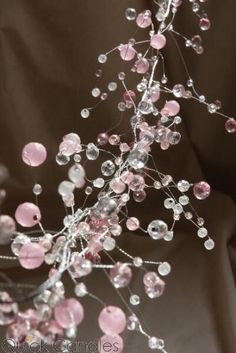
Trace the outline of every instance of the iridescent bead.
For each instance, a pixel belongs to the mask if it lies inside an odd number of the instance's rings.
[[[18,306],[16,303],[12,302],[12,299],[8,293],[6,292],[1,291],[0,294],[0,301],[3,303],[0,303],[0,325],[8,325],[14,322],[16,318],[18,311]]]
[[[166,223],[161,220],[153,220],[148,226],[148,230],[147,228],[148,233],[152,238],[156,240],[161,239],[165,236],[168,231],[168,227]]]
[[[146,28],[150,26],[152,23],[151,15],[151,11],[147,10],[139,14],[138,15],[136,19],[136,22],[138,26],[142,28]]]
[[[125,329],[127,321],[126,322],[126,317],[124,313],[119,307],[111,306],[107,306],[101,311],[99,316],[98,319],[99,326],[100,328],[105,334],[114,335],[122,333]]]
[[[156,34],[151,37],[150,45],[155,49],[159,50],[163,48],[164,46],[165,48],[166,42],[166,37],[164,35],[160,34]]]
[[[210,194],[211,190],[211,188],[209,184],[203,181],[202,182],[196,183],[193,188],[193,192],[196,198],[200,200],[206,199]]]
[[[139,220],[135,217],[131,217],[129,218],[128,218],[126,222],[126,226],[128,230],[133,231],[137,230],[139,228],[140,224]]]
[[[20,204],[17,208],[15,213],[15,217],[17,221],[17,223],[24,227],[32,227],[40,222],[41,218],[41,213],[39,209],[36,205],[32,203],[26,202],[27,203]]]
[[[23,150],[22,151],[22,158],[24,162],[28,165],[32,167],[36,167],[42,164],[43,164],[47,157],[47,153],[46,149],[42,144],[35,142],[31,142],[24,146]]]
[[[122,353],[123,351],[124,345],[122,337],[121,337],[118,335],[113,335],[115,334],[109,335],[111,334],[104,334],[100,339],[98,345],[99,343],[99,353],[105,353],[113,351],[117,353]]]
[[[106,145],[108,142],[109,137],[107,133],[103,132],[105,133],[100,133],[97,138],[97,141],[100,146]]]
[[[30,242],[22,246],[19,252],[19,261],[22,267],[28,269],[34,269],[39,267],[43,264],[44,260],[44,249],[39,244]]]
[[[54,312],[55,319],[58,324],[63,328],[67,328],[78,325],[81,323],[84,317],[84,311],[83,307],[78,300],[77,300],[73,298],[70,298],[63,301],[58,305],[55,307]]]
[[[118,261],[110,271],[110,277],[111,281],[116,288],[122,288],[128,286],[132,278],[132,272],[129,266],[124,263],[119,262]]]
[[[202,17],[199,22],[199,25],[202,31],[206,31],[210,29],[211,25],[211,23],[209,19],[205,17]]]
[[[120,55],[122,59],[126,61],[130,61],[135,57],[136,53],[136,51],[133,47],[133,46],[129,44],[124,44],[126,45],[121,45],[119,49],[120,51]]]
[[[228,133],[235,133],[236,131],[236,120],[232,118],[230,118],[226,120],[225,124],[225,128]]]

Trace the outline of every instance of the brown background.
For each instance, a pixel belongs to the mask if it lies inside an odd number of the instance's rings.
[[[8,197],[2,212],[13,214],[18,202],[32,200],[31,189],[34,181],[41,183],[44,189],[40,204],[43,210],[45,227],[55,227],[61,224],[63,209],[56,194],[57,183],[65,176],[65,169],[56,167],[55,159],[58,143],[66,132],[77,131],[85,143],[95,139],[98,133],[115,124],[118,117],[113,108],[117,99],[109,98],[89,120],[80,119],[80,109],[92,103],[88,93],[94,87],[97,55],[130,38],[134,31],[134,24],[124,20],[124,9],[130,5],[142,10],[152,3],[139,0],[134,1],[116,0],[0,0],[1,49],[0,56],[0,161],[9,168],[10,178],[7,183]],[[225,133],[222,119],[207,113],[205,108],[189,100],[183,104],[182,115],[184,122],[182,127],[183,139],[180,145],[168,152],[155,151],[158,166],[162,171],[170,173],[178,180],[182,178],[194,181],[205,179],[213,186],[212,198],[203,203],[197,203],[199,213],[208,219],[207,226],[217,245],[213,253],[205,252],[201,240],[196,238],[195,229],[180,223],[175,239],[171,244],[155,243],[138,235],[126,233],[120,243],[131,253],[154,259],[167,259],[174,268],[167,281],[167,292],[160,300],[152,302],[144,301],[141,307],[150,333],[166,338],[168,353],[235,353],[236,325],[236,301],[235,278],[236,271],[235,208],[235,137]],[[198,57],[190,49],[185,51],[186,60],[199,91],[212,101],[218,98],[222,99],[224,112],[236,117],[235,98],[236,33],[235,28],[236,4],[234,0],[210,1],[206,8],[212,20],[212,31],[203,34],[205,55]],[[40,141],[47,147],[49,155],[46,165],[31,171],[21,162],[20,152],[24,144],[30,141]],[[176,50],[170,39],[166,49],[168,73],[171,83],[184,82],[186,78]],[[100,336],[93,316],[98,312],[99,306],[87,299],[87,320],[80,328],[78,339],[91,340]],[[195,35],[198,29],[196,18],[191,15],[189,4],[186,0],[176,22],[176,29],[187,35]],[[101,294],[108,303],[120,302],[104,277],[96,272],[88,281],[98,294],[104,287],[105,293]],[[140,214],[144,223],[163,213],[159,196],[155,194],[146,205],[145,214]],[[125,352],[147,352],[145,338],[137,339],[135,335],[130,334],[127,338]],[[115,81],[120,65],[120,60],[113,60],[101,85],[105,88],[108,77]],[[137,275],[133,284],[134,292],[142,292],[141,277]],[[27,280],[40,282],[46,277],[41,273],[36,279],[27,271]],[[8,275],[25,278],[26,274],[13,268]],[[132,208],[133,214],[143,213],[141,208]],[[126,126],[125,121],[120,128],[123,132]],[[142,38],[145,34],[139,33],[137,37]],[[72,287],[69,281],[68,288]]]

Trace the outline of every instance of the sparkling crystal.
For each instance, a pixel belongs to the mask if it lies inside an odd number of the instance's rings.
[[[22,246],[28,243],[30,243],[30,238],[23,234],[18,234],[14,240],[13,241],[11,245],[11,249],[14,254],[14,255],[19,256],[20,250]]]
[[[111,91],[111,92],[116,90],[117,88],[117,83],[115,82],[110,82],[108,85],[108,90]]]
[[[85,108],[81,110],[81,117],[84,118],[88,118],[90,116],[90,112],[89,109]]]
[[[147,230],[149,235],[154,239],[156,240],[161,239],[165,236],[168,231],[168,227],[166,223],[164,221],[160,220],[153,220],[149,225]]]
[[[137,14],[135,9],[133,8],[127,8],[125,12],[125,16],[127,20],[132,21],[136,19]]]
[[[111,176],[115,171],[115,164],[110,160],[106,160],[108,161],[103,162],[101,166],[101,171],[104,176]]]
[[[56,156],[56,160],[57,164],[61,165],[65,165],[69,163],[70,159],[70,157],[68,156],[63,155],[62,153],[58,153]]]
[[[118,261],[110,271],[110,277],[111,281],[116,288],[122,288],[128,286],[131,280],[132,276],[132,272],[129,266],[124,263],[119,262]]]
[[[131,331],[134,331],[139,329],[140,325],[139,319],[138,319],[136,315],[132,314],[134,315],[129,316],[127,322],[127,329]]]
[[[40,195],[42,192],[42,186],[39,184],[35,184],[33,188],[33,193],[36,195]]]
[[[138,295],[134,294],[132,295],[131,295],[129,300],[131,305],[135,306],[140,304],[140,297]]]
[[[86,151],[86,157],[90,160],[96,160],[98,158],[99,154],[99,150],[95,144],[91,143],[90,142],[87,146]]]
[[[186,192],[188,191],[190,187],[190,183],[189,182],[185,180],[182,180],[178,182],[177,186],[178,190],[182,192]]]
[[[148,341],[148,345],[150,349],[154,350],[155,349],[163,349],[164,347],[164,342],[163,340],[156,337],[150,337]]]
[[[215,246],[215,241],[214,243],[213,239],[209,239],[205,241],[204,244],[205,248],[208,250],[212,250]]]
[[[103,243],[103,249],[107,251],[111,251],[114,250],[115,246],[116,246],[116,242],[114,238],[110,237],[106,237]]]
[[[208,230],[206,228],[202,227],[198,229],[197,233],[200,238],[203,238],[207,236],[208,234]]]
[[[211,188],[209,184],[203,181],[202,182],[196,183],[193,188],[193,192],[196,198],[200,200],[206,199],[210,194],[211,190]]]
[[[85,284],[83,283],[78,283],[77,285],[76,283],[75,290],[75,294],[79,297],[84,297],[87,293],[87,289]]]
[[[148,153],[144,150],[137,148],[135,148],[130,152],[128,157],[128,161],[131,167],[135,169],[140,169],[144,167],[147,164],[148,160]]]
[[[96,87],[97,88],[92,89],[91,93],[93,97],[95,97],[96,98],[97,96],[98,98],[101,93],[100,89]]]
[[[169,263],[165,262],[161,263],[158,267],[158,271],[160,275],[165,276],[169,274],[171,270],[171,267]]]
[[[107,59],[107,55],[103,54],[100,54],[98,57],[98,62],[102,64],[106,63]]]

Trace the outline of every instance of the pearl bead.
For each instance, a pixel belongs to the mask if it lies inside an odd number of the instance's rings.
[[[17,223],[24,227],[32,227],[39,223],[41,219],[41,213],[39,209],[36,205],[32,203],[26,202],[27,203],[20,204],[17,208],[15,213],[15,217],[17,221]]]

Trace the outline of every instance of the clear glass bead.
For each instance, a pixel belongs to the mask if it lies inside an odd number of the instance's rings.
[[[162,263],[158,266],[158,270],[159,274],[163,276],[167,276],[171,271],[171,267],[169,263],[168,262],[164,262]]]

